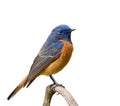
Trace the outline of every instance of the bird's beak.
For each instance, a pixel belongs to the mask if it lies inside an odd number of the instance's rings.
[[[68,32],[70,33],[75,30],[77,29],[70,29]]]
[[[71,29],[71,32],[77,30],[75,29]]]

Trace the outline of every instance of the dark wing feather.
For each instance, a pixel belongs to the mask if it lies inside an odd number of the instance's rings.
[[[39,74],[39,73],[52,63],[54,61],[58,58],[59,58],[59,57],[61,53],[61,51],[63,44],[58,46],[56,45],[58,44],[52,44],[48,46],[48,48],[41,49],[39,53],[35,59],[34,60],[30,70],[27,82],[27,88]]]

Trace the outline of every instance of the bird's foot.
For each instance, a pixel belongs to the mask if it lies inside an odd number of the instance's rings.
[[[60,87],[66,88],[61,84],[57,83],[53,83],[52,86],[57,87],[58,86],[62,86]]]

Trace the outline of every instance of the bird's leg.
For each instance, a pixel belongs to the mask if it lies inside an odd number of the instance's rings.
[[[50,77],[52,80],[54,84],[58,85],[58,84],[52,75],[50,75]]]
[[[52,79],[53,83],[53,85],[60,86],[64,87],[65,88],[62,84],[57,83],[53,76],[51,74],[50,77]]]

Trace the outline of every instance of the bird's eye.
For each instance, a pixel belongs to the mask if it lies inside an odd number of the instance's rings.
[[[60,34],[61,34],[64,32],[62,31],[57,32]]]

